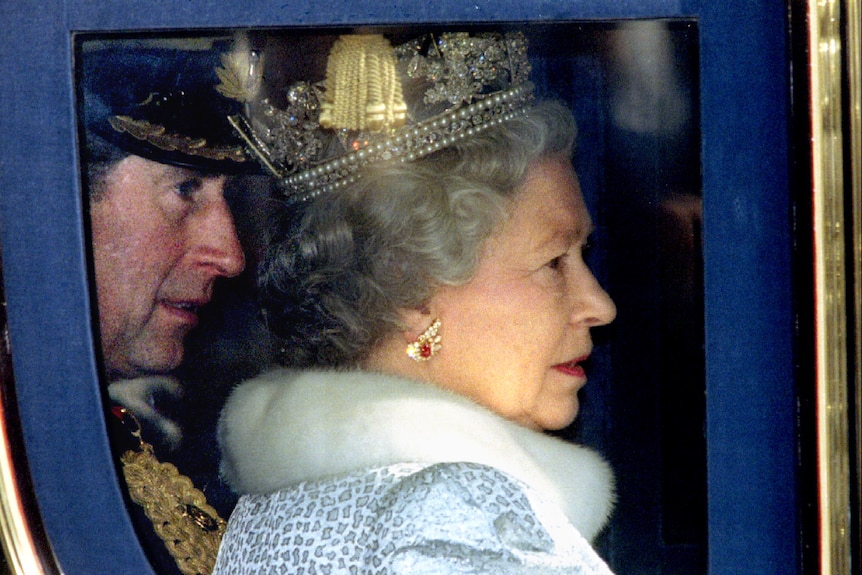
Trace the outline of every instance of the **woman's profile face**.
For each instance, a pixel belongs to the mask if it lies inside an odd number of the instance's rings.
[[[582,364],[592,351],[590,328],[610,323],[616,315],[615,305],[586,266],[582,254],[593,227],[569,159],[555,156],[538,162],[529,169],[527,179],[515,198],[510,216],[484,246],[476,277],[463,286],[441,288],[433,297],[431,309],[441,320],[442,351],[425,365],[432,382],[471,398],[495,412],[527,427],[541,430],[560,429],[574,421],[578,411],[577,393],[588,381]]]

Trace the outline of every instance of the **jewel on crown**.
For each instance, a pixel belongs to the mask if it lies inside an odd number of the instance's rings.
[[[245,102],[246,113],[229,119],[254,154],[277,177],[286,197],[302,201],[353,183],[364,165],[381,161],[413,161],[524,112],[533,98],[525,36],[519,33],[456,33],[427,35],[393,48],[384,36],[367,34],[340,36],[329,55],[324,83],[296,82],[286,91],[286,106],[279,108],[257,95],[262,84],[263,58],[238,41],[236,51],[222,59],[220,92]],[[422,84],[422,102],[405,103],[402,82]]]

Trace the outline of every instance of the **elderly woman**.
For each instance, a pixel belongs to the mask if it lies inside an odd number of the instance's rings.
[[[578,392],[587,382],[584,364],[592,351],[591,328],[611,322],[616,308],[587,267],[582,255],[593,227],[569,159],[576,131],[571,114],[558,103],[536,103],[518,96],[518,103],[477,129],[402,158],[363,159],[355,176],[284,207],[261,273],[267,320],[283,341],[285,366],[243,384],[234,391],[220,420],[224,476],[243,495],[228,525],[215,573],[610,573],[588,543],[605,525],[613,500],[611,472],[596,453],[542,433],[568,426],[578,414]]]

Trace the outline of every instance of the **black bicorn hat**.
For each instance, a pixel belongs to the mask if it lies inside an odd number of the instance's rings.
[[[209,49],[185,49],[169,46],[142,46],[131,43],[102,43],[99,48],[79,51],[78,74],[79,115],[84,130],[106,141],[124,152],[162,163],[209,172],[230,174],[261,173],[260,164],[247,155],[243,142],[229,122],[229,117],[240,112],[240,103],[225,97],[216,90],[219,80],[217,70],[222,52],[216,44]]]

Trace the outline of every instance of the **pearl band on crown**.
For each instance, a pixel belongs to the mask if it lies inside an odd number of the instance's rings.
[[[490,127],[512,119],[516,115],[524,113],[526,103],[533,99],[529,85],[523,85],[474,103],[467,107],[455,109],[438,117],[418,124],[404,132],[309,169],[284,178],[281,183],[287,194],[301,200],[306,200],[337,189],[354,182],[359,169],[367,164],[398,159],[403,162],[413,161],[456,143],[460,139],[472,136]]]

